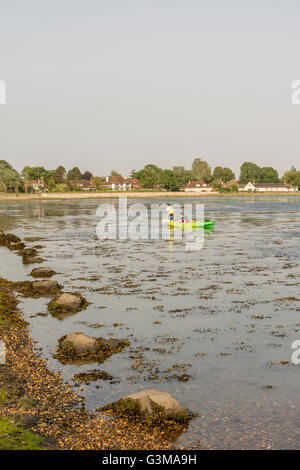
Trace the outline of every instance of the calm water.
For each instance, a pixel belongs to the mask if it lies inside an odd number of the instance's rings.
[[[157,388],[171,393],[184,405],[201,416],[192,421],[188,431],[177,440],[180,445],[198,444],[200,448],[299,448],[300,428],[300,367],[291,363],[291,343],[300,338],[299,250],[300,246],[300,197],[213,198],[201,199],[205,206],[205,216],[213,218],[217,224],[213,232],[206,232],[203,250],[187,252],[183,240],[121,241],[96,239],[95,229],[97,224],[96,209],[101,204],[118,202],[105,200],[0,202],[0,227],[23,238],[35,236],[42,237],[40,255],[46,259],[44,266],[50,266],[59,274],[55,277],[67,291],[79,291],[92,303],[86,310],[66,318],[54,318],[46,312],[47,299],[21,301],[27,318],[31,325],[32,335],[51,369],[60,371],[66,381],[74,385],[73,374],[93,369],[104,370],[113,376],[116,383],[101,381],[91,383],[78,393],[85,397],[87,405],[92,409],[113,401],[130,392],[147,388]],[[61,336],[78,330],[92,336],[111,336],[129,339],[132,345],[100,365],[62,365],[52,357]],[[0,247],[0,276],[13,280],[26,280],[33,266],[22,266],[21,258]],[[155,199],[136,201],[148,204],[162,202]],[[200,201],[186,198],[172,203]],[[184,374],[188,382],[177,380]]]

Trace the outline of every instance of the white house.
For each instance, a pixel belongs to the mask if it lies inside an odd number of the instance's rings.
[[[255,183],[249,182],[248,184],[244,185],[239,184],[238,186],[238,190],[241,191],[247,192],[254,191],[263,192],[270,191],[274,191],[291,192],[298,191],[298,187],[295,187],[291,185],[287,185],[286,183]]]
[[[100,188],[105,189],[110,189],[113,191],[123,191],[136,189],[140,189],[140,185],[138,179],[126,178],[122,176],[114,176],[112,177],[106,177],[106,181],[100,184]]]
[[[191,191],[196,192],[209,192],[213,191],[213,188],[206,183],[202,181],[189,181],[189,183],[180,187],[181,192],[182,191],[189,192]]]

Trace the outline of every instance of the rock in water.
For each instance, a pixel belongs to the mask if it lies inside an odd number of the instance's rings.
[[[36,289],[49,290],[53,290],[58,288],[58,282],[55,280],[45,280],[41,281],[36,281],[32,283],[33,288]]]
[[[63,293],[55,300],[55,302],[59,308],[63,308],[71,310],[75,310],[79,308],[82,304],[82,300],[81,296],[75,294]]]
[[[1,245],[3,245],[9,247],[11,243],[22,243],[21,239],[13,234],[4,234],[4,232],[1,236],[1,241],[0,239]]]
[[[184,407],[173,397],[170,394],[153,389],[149,389],[131,394],[124,397],[122,400],[130,399],[134,401],[137,401],[140,406],[142,412],[146,412],[147,414],[152,415],[154,411],[151,405],[151,401],[163,408],[165,413],[167,417],[171,417],[175,419],[181,419],[189,416],[188,410]]]
[[[60,345],[61,349],[65,349],[72,348],[75,353],[80,354],[90,352],[96,352],[98,345],[96,339],[90,337],[82,333],[73,333],[66,336],[63,340]]]
[[[39,267],[41,268],[36,268],[32,270],[31,275],[33,277],[50,277],[56,273],[50,268],[48,267]]]

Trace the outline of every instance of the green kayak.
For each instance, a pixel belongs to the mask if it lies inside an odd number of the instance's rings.
[[[207,220],[209,221],[195,221],[187,222],[183,223],[179,221],[175,221],[171,222],[171,220],[169,223],[171,227],[190,228],[211,228],[214,226],[215,222],[213,221]]]

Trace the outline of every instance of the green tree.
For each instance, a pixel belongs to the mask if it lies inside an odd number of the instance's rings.
[[[290,170],[285,172],[282,178],[282,181],[297,187],[300,189],[300,170],[298,170],[294,167],[290,167],[292,168]]]
[[[261,182],[262,173],[261,168],[257,165],[253,163],[249,162],[246,162],[241,165],[239,182],[242,184],[246,184],[249,182],[253,182],[255,181],[257,183]]]
[[[47,170],[47,172],[45,176],[44,175],[44,179],[45,183],[49,185],[50,178],[54,180],[55,170]]]
[[[9,170],[13,169],[13,168],[8,162],[4,160],[0,160],[0,169],[4,170],[8,169]]]
[[[235,183],[234,182],[227,184],[228,185],[222,187],[220,190],[220,192],[238,192],[238,185]]]
[[[55,181],[53,176],[51,176],[48,180],[47,184],[49,189],[49,191],[53,191],[54,190],[56,186]]]
[[[192,164],[192,168],[191,172],[192,172],[193,179],[200,181],[204,181],[204,182],[208,183],[212,180],[211,168],[208,163],[200,158],[195,158]]]
[[[136,173],[136,178],[139,180],[143,187],[151,189],[152,188],[153,188],[160,183],[160,178],[163,170],[155,165],[153,164],[148,164],[143,169]]]
[[[66,171],[64,167],[60,165],[55,171],[53,175],[54,180],[56,184],[61,184],[65,182],[66,175]]]
[[[40,166],[31,167],[29,166],[25,166],[22,171],[21,174],[23,177],[29,180],[37,180],[41,178],[41,177],[45,178],[47,176],[48,172],[44,167]]]
[[[173,168],[173,172],[178,184],[179,189],[182,185],[183,185],[188,183],[192,178],[192,173],[190,170],[186,170],[183,166],[174,166]]]
[[[78,180],[82,179],[82,174],[79,169],[78,167],[74,167],[73,169],[69,170],[68,175],[67,173],[67,178],[66,178],[68,182],[72,180]]]
[[[24,182],[17,171],[7,162],[4,160],[0,160],[0,188],[5,192],[15,192],[24,191]]]
[[[112,170],[110,174],[111,177],[116,176],[120,176],[122,175],[115,170]]]
[[[65,183],[60,183],[62,184],[57,184],[56,187],[56,191],[59,192],[65,192],[70,191],[70,187]]]
[[[161,172],[159,183],[166,189],[169,191],[178,191],[180,187],[179,182],[179,181],[176,177],[174,171],[167,169]]]
[[[277,170],[271,167],[262,167],[261,170],[261,180],[259,180],[263,183],[279,183],[280,181],[279,177],[278,172]]]
[[[225,183],[229,182],[230,181],[235,180],[235,175],[233,171],[230,168],[218,166],[216,167],[215,168],[213,174],[213,179],[216,180],[221,180]]]

